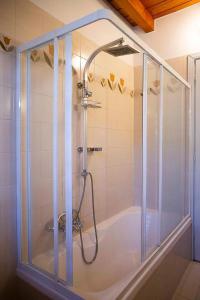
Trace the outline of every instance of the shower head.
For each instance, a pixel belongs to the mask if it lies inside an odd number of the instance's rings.
[[[83,80],[82,85],[80,85],[84,92],[83,99],[86,95],[88,97],[86,88],[86,84],[88,75],[88,71],[91,63],[93,60],[97,55],[98,54],[103,51],[107,53],[116,57],[126,55],[139,53],[139,51],[135,49],[128,45],[123,45],[124,41],[123,37],[120,38],[115,40],[98,48],[91,54],[87,60],[83,70]]]
[[[139,53],[139,51],[133,48],[128,45],[124,45],[120,44],[119,46],[111,47],[104,50],[104,52],[105,52],[111,55],[116,57],[121,56],[133,54]]]

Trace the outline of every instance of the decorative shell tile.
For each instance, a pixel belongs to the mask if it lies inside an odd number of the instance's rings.
[[[89,73],[88,76],[88,81],[90,82],[94,82],[94,74],[93,73]]]
[[[30,54],[31,59],[33,62],[37,62],[41,59],[40,54],[40,52],[39,51],[35,49],[36,50],[32,50],[31,52],[31,56]]]
[[[0,47],[6,52],[10,52],[14,50],[15,48],[12,40],[8,37],[2,34],[0,34]]]
[[[53,69],[54,59],[54,46],[51,44],[50,46],[49,44],[47,49],[43,51],[44,58],[47,64]]]
[[[103,88],[104,87],[105,87],[107,83],[105,78],[102,78],[100,81],[100,82]]]
[[[121,77],[118,84],[119,92],[120,90],[121,94],[125,94],[124,93],[126,90],[125,84],[125,80],[122,78]]]
[[[130,93],[131,98],[134,98],[135,92],[134,90],[131,90]]]
[[[117,84],[115,80],[115,74],[114,73],[110,73],[108,80],[108,84],[111,90],[115,90]]]

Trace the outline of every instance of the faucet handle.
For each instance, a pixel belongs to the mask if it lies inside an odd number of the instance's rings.
[[[85,95],[85,96],[90,97],[92,96],[92,92],[87,89],[86,88]]]
[[[49,232],[53,232],[54,231],[54,227],[49,224],[46,224],[45,229]]]
[[[66,212],[64,212],[58,215],[58,230],[62,232],[65,232],[66,228]]]

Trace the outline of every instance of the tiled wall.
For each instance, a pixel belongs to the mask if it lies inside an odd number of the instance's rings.
[[[15,58],[14,54],[7,54],[0,50],[0,267],[0,293],[6,290],[8,284],[13,282],[13,273],[15,268],[16,256],[16,199],[15,166],[15,115],[14,110],[15,76]]]
[[[12,285],[15,281],[16,259],[17,254],[16,241],[16,198],[15,163],[16,159],[15,154],[15,109],[14,105],[15,95],[15,53],[6,53],[0,49],[0,298],[5,299],[17,298],[16,291]],[[53,29],[60,27],[62,24],[38,8],[28,1],[24,0],[0,0],[0,33],[9,36],[14,42],[19,43],[29,40]]]

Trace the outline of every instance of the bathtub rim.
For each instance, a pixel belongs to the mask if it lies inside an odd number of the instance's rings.
[[[168,236],[161,244],[141,265],[137,271],[132,277],[129,281],[126,286],[121,292],[115,300],[131,300],[139,291],[144,284],[150,277],[154,272],[155,270],[160,264],[175,245],[178,241],[183,235],[192,225],[192,219],[190,215],[184,216],[184,218]]]
[[[137,293],[143,285],[150,277],[166,256],[192,224],[192,220],[190,214],[183,219],[171,233],[156,250],[152,253],[150,257],[146,259],[139,268],[136,273],[133,274],[130,279],[125,285],[125,288],[120,292],[116,299],[117,300],[125,300],[132,299]],[[75,288],[68,286],[64,286],[62,281],[56,283],[54,277],[50,277],[49,274],[44,274],[44,272],[31,266],[20,263],[17,268],[17,274],[20,278],[34,287],[42,293],[54,299],[61,300],[84,300],[79,292]]]

